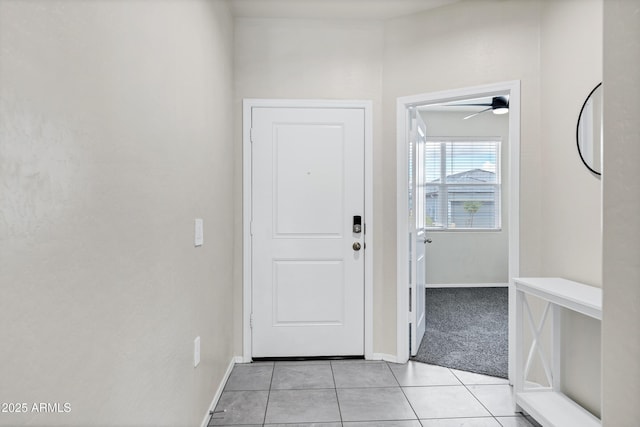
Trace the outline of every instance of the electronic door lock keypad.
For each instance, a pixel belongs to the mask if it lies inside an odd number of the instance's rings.
[[[361,233],[362,231],[362,220],[361,216],[354,216],[353,219],[353,233]]]

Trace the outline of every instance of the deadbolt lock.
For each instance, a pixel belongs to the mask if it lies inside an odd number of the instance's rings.
[[[352,231],[357,234],[362,232],[362,217],[358,215],[354,216],[353,215],[353,220]]]

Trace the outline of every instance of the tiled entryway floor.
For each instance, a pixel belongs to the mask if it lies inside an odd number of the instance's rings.
[[[385,427],[451,427],[455,426],[476,427],[527,427],[537,425],[520,414],[514,413],[510,387],[506,380],[415,362],[395,364],[382,361],[341,360],[337,361],[262,362],[235,366],[223,392],[210,423],[211,426],[235,425],[254,426],[296,425],[311,424],[318,427],[363,427],[370,425]]]

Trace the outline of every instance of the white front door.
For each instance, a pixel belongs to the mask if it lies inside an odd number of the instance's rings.
[[[410,230],[410,285],[410,355],[416,355],[426,328],[425,303],[426,260],[425,255],[425,244],[429,241],[426,235],[425,196],[426,187],[425,178],[425,161],[426,125],[415,108],[411,111],[411,160],[410,175],[412,193],[410,197],[409,218]]]
[[[364,128],[364,108],[268,108],[254,107],[251,114],[252,190],[251,236],[252,240],[252,357],[364,355]],[[359,233],[353,230],[359,216],[362,229]]]

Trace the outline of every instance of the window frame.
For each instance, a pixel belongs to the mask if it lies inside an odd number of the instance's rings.
[[[432,232],[498,232],[502,231],[502,146],[503,142],[501,137],[471,136],[469,137],[426,137],[426,143],[440,143],[440,183],[425,182],[418,184],[423,188],[429,186],[438,187],[438,194],[441,198],[439,206],[440,212],[440,217],[444,219],[443,224],[436,226],[427,226],[425,220],[425,230]],[[447,183],[447,163],[446,159],[447,147],[447,143],[485,143],[489,142],[496,143],[496,183]],[[487,187],[494,187],[496,196],[494,201],[495,213],[495,227],[449,227],[451,210],[449,200],[449,188],[462,187],[472,187],[470,186]]]

